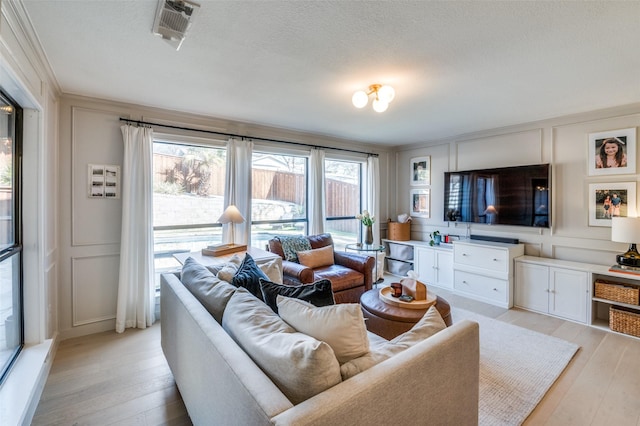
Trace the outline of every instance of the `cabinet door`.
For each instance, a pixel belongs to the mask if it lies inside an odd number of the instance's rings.
[[[541,265],[516,262],[515,295],[514,303],[517,306],[548,314],[549,304],[549,267]]]
[[[435,274],[434,251],[431,249],[424,247],[415,247],[414,254],[414,269],[418,276],[420,281],[427,284],[433,284],[435,281]]]
[[[587,272],[570,270],[550,267],[550,296],[549,313],[565,318],[581,322],[586,323],[588,278]]]
[[[453,289],[453,253],[444,252],[440,251],[435,251],[436,269],[436,285],[444,288]]]

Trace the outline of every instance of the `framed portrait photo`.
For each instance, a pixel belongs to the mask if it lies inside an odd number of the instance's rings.
[[[430,189],[415,189],[410,191],[410,198],[411,202],[410,209],[410,215],[416,217],[430,217]]]
[[[411,180],[410,178],[411,185],[430,185],[430,156],[426,156],[422,157],[411,158],[410,164]]]
[[[636,174],[636,127],[624,129],[589,134],[588,157],[588,172],[589,176],[606,175],[631,174]]]
[[[623,182],[621,183],[605,183],[589,184],[589,226],[611,227],[611,218],[615,216],[626,217],[636,217],[636,182]]]

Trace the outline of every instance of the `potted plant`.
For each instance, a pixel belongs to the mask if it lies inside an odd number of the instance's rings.
[[[441,236],[440,232],[436,230],[429,234],[430,238],[429,246],[439,245],[441,242]]]

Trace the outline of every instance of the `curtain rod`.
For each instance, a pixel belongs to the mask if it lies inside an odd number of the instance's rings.
[[[377,157],[379,156],[379,154],[341,148],[325,147],[298,142],[286,141],[281,140],[257,137],[214,131],[180,126],[169,125],[149,122],[129,119],[120,117],[120,120],[128,123],[133,123],[137,125],[142,125],[162,127],[182,130],[193,131],[230,137],[235,137],[245,139],[250,139],[262,141],[296,145],[313,148],[334,150],[338,151],[354,153]]]

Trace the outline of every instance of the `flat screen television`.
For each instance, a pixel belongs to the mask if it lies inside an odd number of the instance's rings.
[[[549,228],[551,226],[550,207],[551,193],[550,195],[551,169],[549,164],[534,165],[451,172],[445,172],[444,205],[444,220],[462,222]]]

